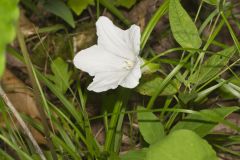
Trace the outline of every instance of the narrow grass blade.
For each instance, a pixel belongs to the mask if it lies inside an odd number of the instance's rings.
[[[141,48],[142,50],[145,46],[154,28],[158,22],[161,17],[165,14],[168,8],[169,2],[171,0],[165,0],[161,5],[156,12],[152,17],[148,23],[142,34],[141,39]]]
[[[6,143],[19,154],[19,156],[23,157],[24,159],[25,160],[33,160],[29,155],[24,152],[17,146],[15,145],[17,144],[14,144],[4,137],[5,136],[0,135],[0,139],[1,139]]]

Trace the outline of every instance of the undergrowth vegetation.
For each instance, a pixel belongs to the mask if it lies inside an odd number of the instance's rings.
[[[59,160],[160,160],[216,160],[220,158],[230,160],[236,160],[240,158],[240,126],[239,122],[240,76],[239,64],[240,58],[240,2],[232,0],[171,0],[160,0],[154,3],[150,0],[83,0],[38,0],[0,0],[0,74],[2,78],[0,98],[0,159],[13,160]],[[141,67],[143,72],[138,86],[134,88],[125,88],[120,86],[116,89],[98,93],[87,90],[87,86],[91,83],[92,77],[73,66],[74,55],[79,51],[96,44],[97,38],[95,24],[99,17],[103,15],[112,19],[114,24],[123,29],[128,29],[133,23],[141,27],[140,53],[143,63]],[[30,105],[28,112],[22,111],[26,107],[22,100],[30,104],[28,99],[11,97],[11,92],[27,92],[15,84],[10,87],[5,84],[10,81],[3,72],[4,68],[12,72],[24,82],[34,100],[34,106]],[[20,109],[15,106],[20,104]],[[230,117],[235,117],[233,121]]]

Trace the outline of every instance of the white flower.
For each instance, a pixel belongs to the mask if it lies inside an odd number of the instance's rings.
[[[140,29],[138,25],[133,25],[127,30],[123,30],[114,25],[107,17],[101,16],[96,23],[97,32],[98,40],[97,45],[94,45],[89,48],[82,50],[76,54],[73,61],[75,66],[83,71],[88,72],[91,76],[95,76],[92,83],[88,86],[88,90],[91,90],[97,92],[102,92],[111,89],[115,89],[119,85],[126,88],[134,88],[139,84],[139,80],[141,76],[141,71],[140,66],[142,62],[138,55],[140,51]]]

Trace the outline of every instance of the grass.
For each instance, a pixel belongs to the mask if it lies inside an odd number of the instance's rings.
[[[38,131],[46,140],[45,144],[40,145],[44,155],[40,157],[31,140],[27,136],[15,120],[14,115],[5,101],[1,99],[0,111],[4,126],[0,128],[0,154],[3,159],[37,160],[42,159],[53,160],[64,159],[83,160],[128,159],[122,154],[138,150],[144,155],[146,150],[152,145],[147,143],[144,136],[148,130],[139,131],[137,112],[153,113],[157,118],[163,127],[163,131],[167,137],[172,132],[176,126],[196,132],[197,134],[204,133],[202,137],[211,145],[218,154],[222,153],[231,157],[239,158],[239,153],[232,148],[240,143],[239,139],[240,127],[226,118],[229,114],[234,113],[239,116],[239,99],[240,95],[239,70],[239,39],[237,33],[239,29],[235,19],[238,15],[233,11],[239,3],[224,2],[221,9],[199,0],[198,9],[194,11],[195,17],[191,17],[198,31],[203,45],[199,48],[188,48],[176,39],[171,48],[167,49],[160,53],[154,51],[156,26],[163,17],[168,17],[169,0],[165,0],[156,10],[146,25],[143,29],[141,40],[141,53],[146,56],[146,62],[142,68],[154,63],[160,66],[157,70],[149,75],[143,75],[143,77],[153,76],[162,78],[161,84],[150,81],[141,80],[140,84],[146,85],[147,90],[144,94],[137,89],[131,89],[121,88],[97,94],[87,90],[86,86],[89,81],[89,76],[75,69],[71,62],[74,52],[72,48],[74,45],[72,39],[77,37],[71,37],[80,30],[84,33],[86,29],[80,27],[89,21],[88,16],[92,13],[92,22],[107,9],[116,20],[122,28],[130,26],[131,22],[123,12],[126,10],[106,0],[97,0],[95,6],[89,7],[89,12],[85,11],[78,17],[74,16],[75,20],[87,17],[84,21],[76,21],[77,29],[72,29],[59,18],[50,17],[50,22],[43,22],[47,27],[40,27],[32,37],[23,37],[21,29],[17,30],[17,42],[21,48],[8,46],[7,52],[26,65],[28,75],[40,115],[41,120],[34,119],[24,113],[20,114],[25,123]],[[73,83],[61,76],[62,71],[59,69],[59,81],[63,81],[63,85],[69,87],[67,92],[61,92],[46,74],[51,74],[50,66],[56,57],[61,57],[69,68],[67,72],[72,73],[71,78]],[[211,131],[219,122],[232,129],[232,134]],[[41,63],[37,64],[34,56],[40,53],[45,56],[44,68]],[[176,92],[170,94],[166,93],[173,81],[177,81]],[[36,5],[31,1],[24,0],[19,3],[24,6],[28,15],[32,11],[24,4]],[[68,54],[54,52],[64,50],[60,47],[71,48]],[[60,34],[67,39],[56,40],[52,38]],[[171,28],[166,26],[165,32],[172,36]],[[98,122],[101,126],[97,134],[94,126]],[[138,106],[142,106],[147,110],[138,110]],[[187,119],[193,125],[184,124]],[[91,115],[91,111],[96,111],[99,113]],[[154,123],[149,121],[146,125],[150,126]],[[124,139],[128,139],[126,146]],[[136,2],[136,6],[142,2]],[[191,119],[191,116],[198,119]],[[49,54],[54,51],[53,55]],[[153,89],[152,93],[148,92]]]

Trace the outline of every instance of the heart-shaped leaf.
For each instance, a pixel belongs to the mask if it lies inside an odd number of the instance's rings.
[[[145,148],[144,148],[140,150],[133,150],[129,151],[125,154],[120,156],[121,160],[145,160],[146,156],[147,149]]]
[[[218,160],[218,159],[215,152],[209,144],[205,140],[198,136],[195,132],[188,130],[178,130],[174,132],[173,132],[165,138],[150,146],[149,151],[148,149],[146,160]]]
[[[138,110],[139,112],[137,113],[139,128],[142,135],[145,141],[149,143],[150,144],[152,144],[164,137],[164,128],[162,124],[160,122],[158,117],[151,112],[148,112],[144,107],[140,107],[139,105]]]

